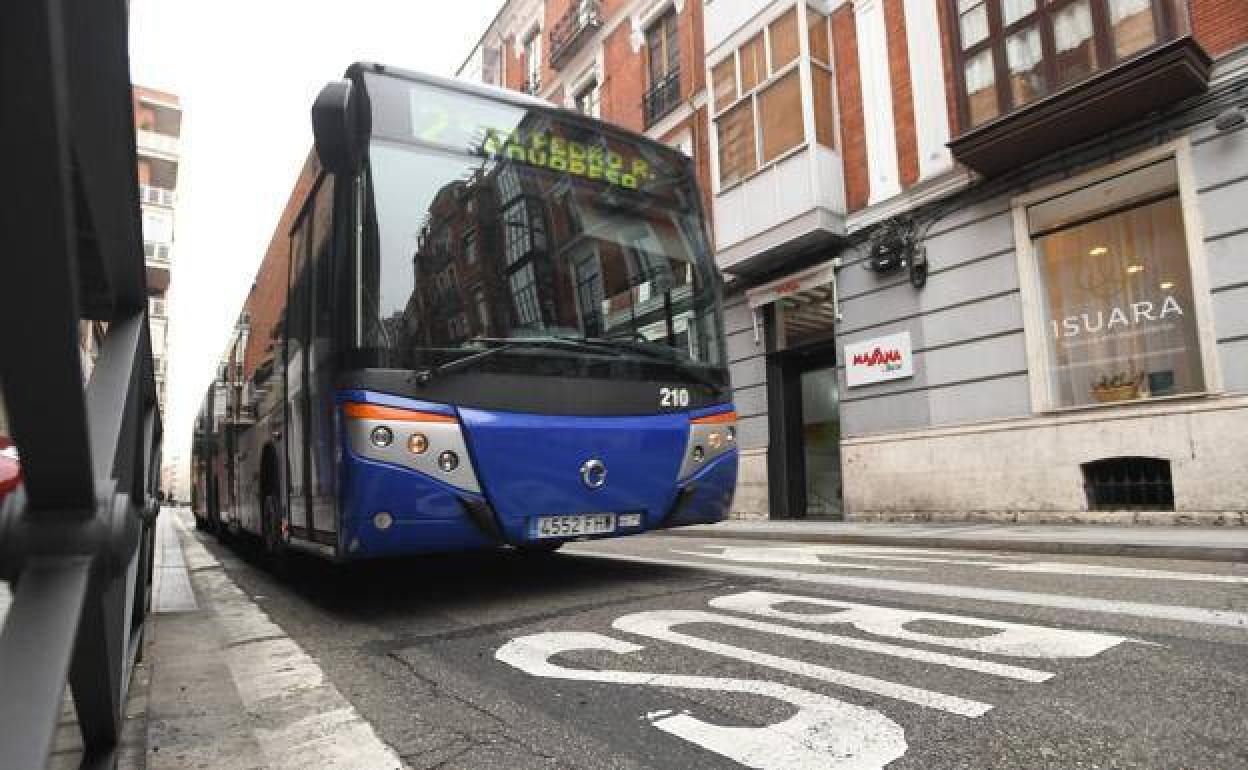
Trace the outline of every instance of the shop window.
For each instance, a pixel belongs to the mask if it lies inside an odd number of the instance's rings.
[[[1185,19],[1165,0],[949,0],[955,11],[960,97],[967,127],[979,125],[1082,80],[1178,35]]]
[[[1089,510],[1131,510],[1174,511],[1174,501],[1170,462],[1164,459],[1141,457],[1113,457],[1086,463],[1081,466],[1083,474]]]
[[[1035,279],[1032,322],[1043,328],[1030,331],[1043,340],[1043,371],[1031,373],[1045,383],[1047,407],[1058,408],[1133,402],[1151,398],[1201,393],[1206,389],[1189,253],[1173,158],[1034,204],[1026,209]]]

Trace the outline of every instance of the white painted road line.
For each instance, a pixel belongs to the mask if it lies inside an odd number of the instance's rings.
[[[778,549],[758,548],[740,549],[726,546],[722,553],[706,553],[693,551],[673,550],[672,553],[737,562],[784,564],[791,565],[804,565],[870,571],[923,571],[922,567],[914,567],[844,562],[832,562],[821,559],[819,552],[803,549]],[[843,554],[852,558],[855,554]],[[929,561],[926,559],[912,559],[922,561]]]
[[[908,568],[876,565],[862,562],[830,562],[823,557],[836,557],[862,559],[866,561],[904,562],[978,567],[993,571],[1098,577],[1248,584],[1248,576],[1219,575],[1204,573],[1173,571],[1062,562],[997,563],[991,560],[999,557],[944,558],[931,556],[895,555],[880,548],[853,546],[729,546],[704,546],[715,551],[706,552],[673,549],[671,553],[725,561],[767,564],[820,566],[831,568],[873,570],[899,570]],[[910,549],[909,553],[924,553],[916,549]]]
[[[992,566],[993,571],[1052,574],[1139,579],[1168,580],[1187,582],[1206,582],[1240,584],[1248,584],[1248,576],[1218,575],[1211,574],[1121,567],[1102,565],[1049,562],[1036,562],[1032,563]]]
[[[758,695],[773,698],[797,706],[797,713],[784,721],[761,727],[727,727],[707,723],[691,715],[665,709],[647,714],[652,726],[748,767],[793,770],[824,768],[831,770],[878,770],[905,754],[907,748],[903,730],[896,722],[876,711],[782,684],[756,680],[663,674],[629,671],[569,669],[549,662],[551,657],[568,652],[596,650],[624,654],[640,651],[644,647],[591,632],[545,632],[510,640],[495,653],[496,659],[534,676],[579,681],[664,688],[703,690]]]
[[[614,621],[613,627],[619,630],[685,646],[690,648],[827,682],[966,717],[977,717],[992,709],[991,704],[827,667],[691,636],[670,630],[670,626],[677,623],[698,621],[685,620],[680,616],[710,614],[656,611],[625,616]]]
[[[673,631],[674,626],[696,623],[723,625],[785,637],[944,666],[1033,683],[1046,681],[1055,675],[1051,672],[948,654],[832,634],[697,610],[666,610],[640,612],[618,618],[613,624],[614,629],[706,650],[703,645],[716,643]],[[802,597],[791,597],[785,601],[800,601]]]
[[[778,580],[943,597],[1120,615],[1237,628],[1248,628],[1248,613],[1232,611],[1104,599],[948,584],[923,583],[891,579],[802,572],[791,570],[704,563],[690,561],[626,555],[577,548],[566,552],[570,555],[638,564],[673,567]]]
[[[943,646],[986,654],[1053,659],[1091,657],[1131,639],[1117,635],[1070,630],[919,610],[900,609],[814,597],[758,591],[747,592],[710,599],[709,605],[716,608],[793,622],[812,624],[849,624],[861,631],[906,641]],[[952,637],[914,631],[906,628],[906,624],[924,620],[941,622],[965,628],[996,632],[976,637]],[[780,610],[776,605],[799,604],[821,607],[836,608],[834,612],[811,613]]]

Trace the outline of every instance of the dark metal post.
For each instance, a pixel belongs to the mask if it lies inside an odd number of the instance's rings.
[[[0,197],[0,329],[0,378],[25,482],[0,505],[0,578],[15,583],[14,599],[0,633],[0,752],[5,769],[35,770],[46,765],[67,679],[70,683],[84,744],[83,768],[113,768],[132,666],[139,652],[149,600],[161,433],[150,350],[126,34],[126,0],[15,0],[0,28],[0,73],[7,102],[0,114],[0,135],[9,149]],[[84,390],[77,331],[84,318],[108,322],[108,330],[89,385]]]

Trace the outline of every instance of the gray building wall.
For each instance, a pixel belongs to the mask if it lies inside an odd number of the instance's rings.
[[[1195,212],[1185,211],[1186,226],[1200,228],[1204,265],[1208,278],[1216,357],[1221,376],[1209,398],[1133,403],[1069,413],[1036,414],[1032,412],[1010,198],[1026,191],[1020,188],[937,222],[925,240],[931,271],[927,287],[916,291],[900,278],[874,275],[852,258],[838,276],[845,318],[838,339],[843,344],[904,330],[911,332],[915,363],[914,378],[841,391],[846,438],[842,446],[847,508],[852,518],[982,518],[986,515],[1054,521],[1088,510],[1080,464],[1108,456],[1141,455],[1170,459],[1176,510],[1204,523],[1248,523],[1248,366],[1248,184],[1248,130],[1219,135],[1209,125],[1190,137]],[[1071,169],[1071,177],[1096,168]]]
[[[769,432],[768,424],[765,350],[761,340],[756,342],[752,315],[744,294],[726,295],[724,309],[726,348],[738,421],[738,445],[740,449],[739,478],[731,515],[738,518],[765,518],[768,512],[767,451]]]

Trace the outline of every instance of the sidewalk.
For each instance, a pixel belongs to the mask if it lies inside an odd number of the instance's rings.
[[[664,535],[691,537],[763,540],[812,543],[934,547],[1067,554],[1078,554],[1248,562],[1248,527],[1123,527],[1119,526],[980,524],[911,524],[860,522],[769,520],[729,520],[717,524],[692,526],[662,531]]]
[[[192,535],[193,520],[185,508],[164,509],[158,520],[153,599],[146,658],[150,674],[147,705],[146,770],[189,770],[193,768],[229,768],[233,770],[340,768],[344,770],[394,770],[403,764],[325,676],[316,661],[267,616],[255,599],[238,588],[215,557]]]

